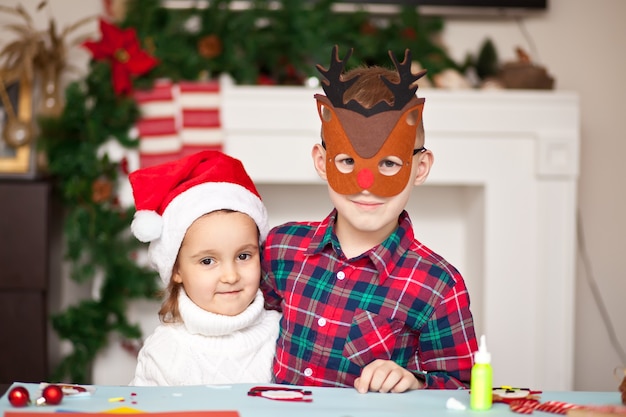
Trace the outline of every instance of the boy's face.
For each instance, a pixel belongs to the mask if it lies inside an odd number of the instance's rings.
[[[412,156],[412,162],[409,177],[400,192],[388,197],[377,195],[367,190],[348,194],[338,193],[329,183],[329,193],[331,201],[338,212],[338,217],[337,221],[338,233],[348,232],[355,236],[364,233],[374,238],[377,244],[383,240],[397,227],[398,217],[405,208],[407,204],[414,186],[419,185],[424,182],[427,177],[433,161],[433,155],[429,150]],[[329,163],[326,151],[318,143],[313,150],[314,160],[318,174],[326,180],[326,168]]]
[[[418,130],[421,126],[421,115],[424,102],[415,98],[413,104],[400,111],[386,111],[367,117],[350,110],[332,107],[325,97],[318,97],[318,110],[322,124],[322,133],[327,155],[326,173],[328,182],[334,191],[341,194],[354,194],[366,190],[375,195],[389,197],[400,194],[410,180],[414,151],[421,149],[421,144],[417,144]]]
[[[194,221],[187,231],[180,249],[172,277],[175,282],[181,283],[190,299],[201,308],[212,313],[233,316],[241,313],[250,305],[255,298],[260,281],[260,260],[257,225],[248,215],[238,212],[217,211],[205,215]]]

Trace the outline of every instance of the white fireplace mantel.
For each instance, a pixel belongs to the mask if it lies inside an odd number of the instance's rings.
[[[433,239],[438,239],[437,251],[449,260],[447,247],[455,254],[455,262],[467,280],[478,333],[485,333],[493,359],[494,384],[532,387],[547,390],[569,390],[573,382],[573,304],[575,265],[575,219],[579,148],[579,102],[575,93],[548,91],[449,91],[420,89],[418,95],[426,98],[424,113],[427,147],[434,151],[435,162],[429,178],[409,209],[417,229],[428,229],[430,215],[436,225],[430,228]],[[319,141],[320,124],[313,96],[318,90],[295,87],[242,87],[225,85],[223,92],[223,126],[226,133],[226,152],[242,160],[252,177],[259,185],[270,214],[280,211],[282,217],[274,222],[303,218],[303,212],[321,219],[328,211],[326,190],[314,171],[310,154],[313,144]],[[446,211],[458,214],[448,222],[466,224],[448,227],[441,217]],[[460,196],[447,195],[445,189],[452,190]],[[317,201],[321,207],[316,210],[311,208]],[[440,208],[431,200],[440,200]]]
[[[551,91],[448,91],[420,89],[417,94],[426,98],[424,117],[427,147],[434,151],[435,163],[425,185],[416,188],[408,207],[419,239],[445,257],[461,271],[468,285],[477,332],[486,334],[489,349],[492,353],[495,385],[522,386],[545,390],[571,390],[573,385],[573,312],[576,197],[579,153],[579,105],[577,94]],[[319,141],[320,124],[313,95],[322,91],[300,87],[235,86],[223,81],[221,95],[222,126],[225,134],[225,151],[243,161],[267,205],[272,225],[289,220],[322,219],[331,209],[326,187],[314,171],[310,154],[313,144]],[[94,363],[94,384],[126,384],[132,377],[136,361],[112,342]],[[151,333],[157,323],[158,305],[137,303],[129,310],[129,320],[139,321],[145,334]]]

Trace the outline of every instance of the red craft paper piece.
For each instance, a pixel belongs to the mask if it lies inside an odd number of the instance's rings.
[[[143,412],[140,414],[134,413],[114,414],[103,412],[98,413],[76,412],[55,412],[52,414],[56,417],[110,417],[113,415],[137,416],[138,415],[150,417],[174,417],[178,416],[185,417],[240,417],[240,414],[236,411],[173,411],[171,412],[157,412],[153,413],[149,412]],[[29,412],[19,411],[21,412],[6,411],[4,414],[5,417],[42,417],[42,412]]]
[[[250,389],[247,396],[255,396],[280,401],[303,402],[312,402],[312,391],[296,388],[264,386],[257,386]]]

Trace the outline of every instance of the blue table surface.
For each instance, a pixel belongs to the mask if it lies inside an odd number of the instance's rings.
[[[247,391],[258,384],[239,384],[224,386],[148,387],[111,386],[92,386],[96,389],[92,395],[81,397],[66,396],[59,406],[29,406],[25,408],[13,408],[8,400],[8,394],[13,387],[20,385],[28,389],[31,399],[39,398],[41,392],[39,384],[23,383],[14,383],[0,399],[0,412],[13,411],[24,411],[50,413],[59,411],[74,412],[104,412],[121,407],[129,407],[146,412],[237,410],[241,417],[276,417],[280,416],[335,417],[347,417],[426,416],[430,417],[471,415],[490,416],[521,416],[510,411],[507,404],[496,403],[489,411],[469,411],[469,390],[419,390],[401,394],[360,393],[348,388],[331,388],[307,387],[312,393],[313,402],[287,402],[247,396]],[[584,405],[621,405],[620,392],[554,392],[542,392],[540,401],[560,401]],[[465,411],[446,409],[446,401],[452,397],[468,407]],[[125,401],[110,402],[117,398]]]

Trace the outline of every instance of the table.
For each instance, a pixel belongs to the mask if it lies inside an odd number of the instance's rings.
[[[248,396],[248,391],[257,384],[239,384],[224,386],[150,387],[108,386],[91,386],[96,389],[93,394],[82,397],[65,397],[59,406],[30,406],[23,408],[13,408],[8,401],[8,394],[13,386],[20,385],[28,388],[32,400],[39,396],[39,384],[15,383],[0,399],[0,412],[17,411],[44,413],[65,412],[102,412],[123,407],[128,407],[146,412],[176,412],[185,411],[236,410],[241,417],[276,417],[280,416],[335,417],[404,417],[425,416],[429,417],[474,415],[487,416],[522,416],[509,411],[507,404],[496,403],[490,411],[479,412],[450,410],[446,408],[446,401],[452,397],[469,407],[469,392],[465,390],[419,390],[401,394],[357,393],[354,389],[307,387],[312,393],[313,402],[287,402]],[[562,401],[585,405],[621,405],[620,392],[544,392],[541,396],[541,401]],[[545,416],[556,415],[536,412],[535,415]]]

